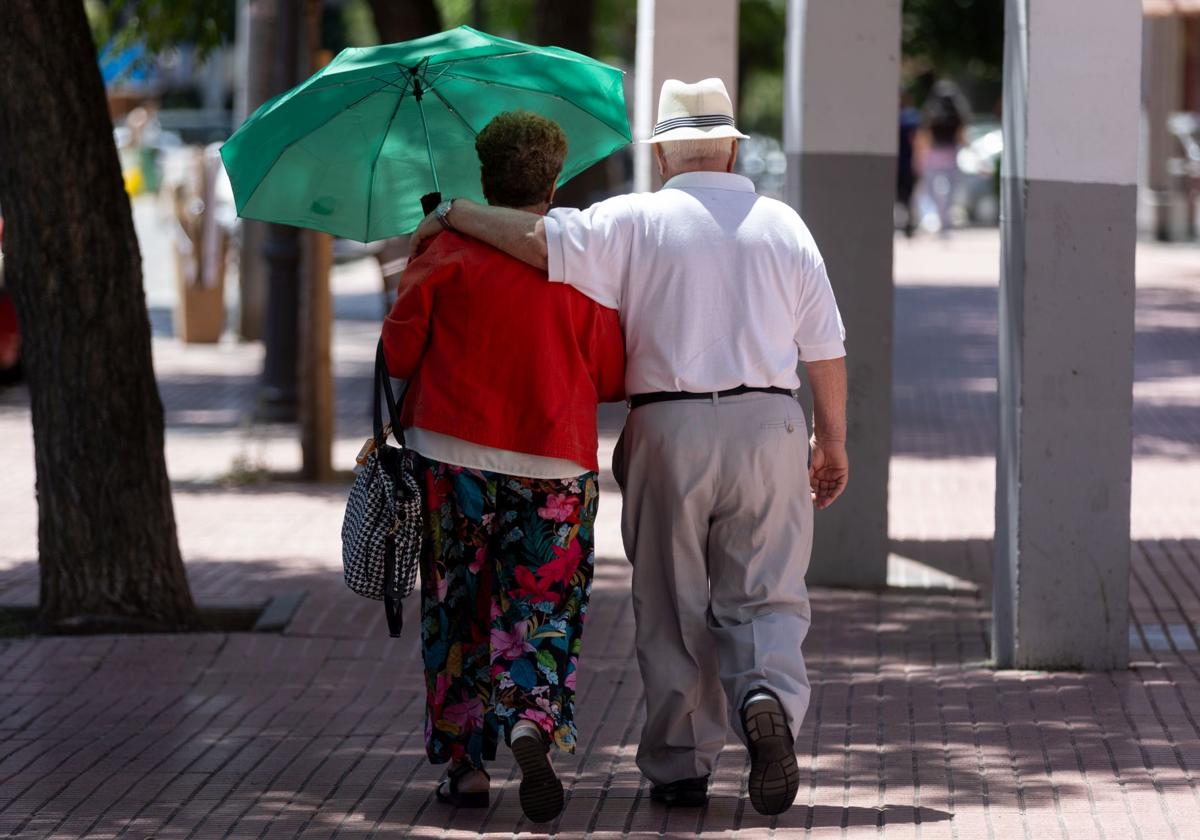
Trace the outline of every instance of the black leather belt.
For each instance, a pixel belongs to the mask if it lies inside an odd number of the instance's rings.
[[[715,394],[718,399],[750,393],[768,393],[792,396],[792,390],[776,387],[752,387],[744,385],[729,389],[715,392],[656,392],[634,395],[629,398],[629,408],[636,408],[653,403],[683,400],[711,400]]]

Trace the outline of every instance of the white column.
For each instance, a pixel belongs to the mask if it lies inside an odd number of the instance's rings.
[[[994,571],[994,654],[1001,667],[1102,669],[1124,667],[1128,658],[1128,596],[1134,296],[1141,29],[1141,4],[1130,0],[1088,0],[1086,12],[1060,0],[1007,0],[1004,110],[1003,263],[1000,297],[1000,426]]]
[[[711,77],[721,77],[736,103],[738,42],[738,0],[638,0],[633,140],[643,140],[651,135],[656,118],[658,94],[664,81],[671,78],[692,82]],[[641,192],[656,189],[660,184],[649,145],[641,144],[634,147],[634,191]]]
[[[817,514],[813,559],[808,581],[821,585],[876,587],[886,584],[888,541],[887,500],[891,437],[893,297],[892,278],[893,213],[898,125],[898,61],[900,45],[900,0],[789,0],[785,61],[785,149],[788,160],[787,201],[801,213],[822,251],[847,329],[847,361],[850,386],[848,444],[852,477],[845,495],[830,508]]]

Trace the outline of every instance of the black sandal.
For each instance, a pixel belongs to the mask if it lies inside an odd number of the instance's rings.
[[[460,780],[468,774],[475,771],[481,772],[490,781],[490,775],[481,768],[475,768],[465,762],[448,770],[446,776],[439,782],[435,792],[438,801],[458,808],[487,808],[490,803],[490,791],[461,792],[458,788]]]

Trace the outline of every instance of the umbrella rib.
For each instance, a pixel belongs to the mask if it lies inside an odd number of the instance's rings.
[[[485,85],[492,85],[556,99],[570,105],[611,130],[623,138],[628,139],[621,130],[609,124],[605,120],[582,107],[577,103],[563,96],[554,93],[493,80],[485,80],[467,76],[461,76],[446,72],[444,75],[452,79]]]
[[[470,56],[442,61],[438,61],[432,66],[441,67],[446,67],[456,64],[474,61],[487,61],[529,55],[540,54],[535,50],[525,50],[506,53],[496,53]]]
[[[612,70],[617,69],[598,60],[574,51],[564,49],[560,52],[550,52],[545,48],[537,48],[521,51],[516,51],[507,53],[485,54],[471,56],[443,61],[433,60],[433,66],[448,66],[454,64],[534,55],[555,60],[569,61],[575,63]],[[624,71],[616,70],[623,75]]]
[[[373,202],[375,174],[378,159],[400,106],[407,92],[405,89],[399,96],[383,132],[381,136],[379,144],[371,162],[370,176],[368,182],[367,206],[365,217],[364,242],[368,241],[371,228],[371,213]]]
[[[461,114],[436,88],[431,87],[426,89],[435,95],[443,104],[462,124],[474,137],[478,137],[478,132],[474,130],[467,120]]]

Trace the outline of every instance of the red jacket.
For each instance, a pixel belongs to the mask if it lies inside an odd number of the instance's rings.
[[[479,241],[447,231],[434,238],[426,250],[410,263],[403,276],[398,298],[382,329],[386,363],[392,376],[412,381],[401,415],[405,427],[414,426],[491,447],[573,461],[597,471],[597,403],[623,399],[624,347],[618,315],[567,286],[547,282],[545,274]]]

